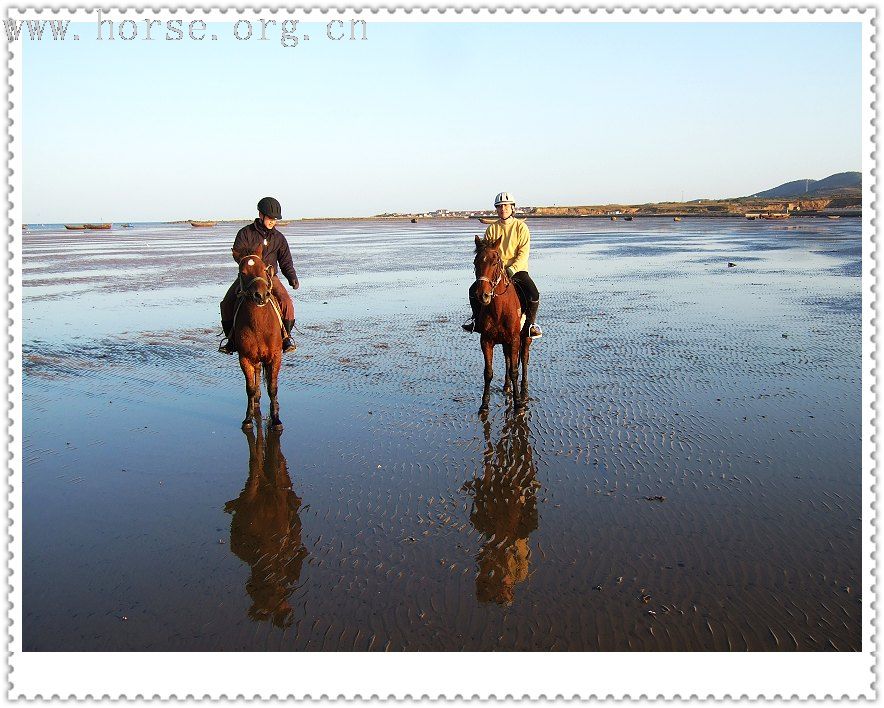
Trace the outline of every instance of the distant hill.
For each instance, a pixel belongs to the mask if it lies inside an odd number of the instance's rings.
[[[756,198],[783,198],[794,197],[809,198],[840,195],[860,195],[862,184],[860,172],[844,172],[832,175],[821,180],[805,179],[789,182],[768,190],[750,195]]]

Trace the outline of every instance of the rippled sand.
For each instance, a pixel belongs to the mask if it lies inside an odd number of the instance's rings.
[[[382,650],[386,649],[749,650],[860,649],[861,384],[860,221],[757,222],[640,220],[614,223],[587,219],[532,221],[532,273],[542,292],[541,320],[547,335],[532,347],[531,402],[521,418],[507,408],[499,349],[490,416],[478,417],[483,375],[478,338],[461,332],[477,222],[301,222],[286,228],[303,287],[296,295],[300,352],[286,358],[280,378],[283,434],[246,435],[238,428],[246,406],[243,379],[235,359],[217,354],[217,305],[236,269],[228,255],[234,227],[143,226],[112,233],[35,232],[24,235],[24,649],[31,650]]]

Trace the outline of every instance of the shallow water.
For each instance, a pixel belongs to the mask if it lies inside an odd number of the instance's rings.
[[[236,271],[228,252],[236,226],[143,225],[108,233],[37,229],[24,235],[23,647],[27,650],[411,650],[424,649],[697,650],[860,649],[861,383],[860,222],[793,219],[787,224],[709,220],[577,220],[532,220],[532,274],[542,293],[541,321],[547,334],[532,347],[530,402],[525,416],[514,416],[502,392],[502,357],[498,349],[491,414],[479,419],[483,367],[477,339],[462,332],[477,222],[300,222],[286,227],[303,288],[296,293],[300,351],[286,358],[280,377],[283,435],[241,433],[246,394],[236,359],[218,354],[217,304]]]

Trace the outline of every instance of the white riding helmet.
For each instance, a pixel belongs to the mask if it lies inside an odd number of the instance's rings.
[[[502,204],[506,204],[515,205],[515,201],[513,197],[510,193],[506,192],[500,192],[496,197],[494,202],[494,206],[496,207]]]

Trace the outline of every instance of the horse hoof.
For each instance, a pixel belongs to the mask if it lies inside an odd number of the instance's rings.
[[[242,426],[241,426],[244,431],[253,429],[253,424],[251,420],[247,419],[242,422]]]

